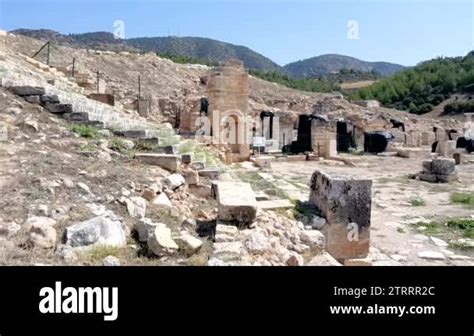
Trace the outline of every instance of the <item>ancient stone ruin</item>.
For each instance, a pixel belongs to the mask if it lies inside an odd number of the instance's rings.
[[[372,181],[367,179],[360,179],[351,177],[335,176],[330,176],[322,171],[316,170],[311,177],[310,192],[310,201],[318,207],[328,222],[323,228],[326,238],[326,249],[336,259],[343,259],[365,258],[369,252],[372,196]]]

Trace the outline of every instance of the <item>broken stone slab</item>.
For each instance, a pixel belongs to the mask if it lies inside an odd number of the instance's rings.
[[[167,187],[171,190],[175,190],[180,187],[186,183],[185,178],[180,174],[173,174],[163,179],[163,185]]]
[[[317,169],[312,176],[310,186],[310,202],[314,204],[325,218],[327,222],[323,229],[326,239],[326,249],[334,258],[339,259],[365,258],[369,252],[371,217],[372,193],[372,180],[345,176],[336,176],[332,177]]]
[[[243,223],[251,223],[255,220],[257,212],[257,202],[255,198],[255,195],[249,183],[237,182],[221,182],[215,181],[212,186],[213,194],[217,201],[218,215],[218,219],[224,221]]]
[[[218,180],[220,175],[220,172],[218,168],[216,167],[210,167],[206,168],[199,170],[198,171],[199,176],[208,178],[211,180]]]
[[[150,250],[156,255],[160,257],[165,255],[172,254],[178,251],[179,247],[173,239],[172,236],[171,231],[168,227],[164,226],[157,226],[151,235],[148,239],[147,243]]]
[[[155,165],[167,170],[173,172],[177,171],[179,166],[180,161],[178,156],[170,154],[150,154],[144,153],[142,154],[135,154],[135,158],[139,160],[140,162],[151,165]]]
[[[161,208],[172,208],[173,206],[167,195],[165,193],[161,193],[154,199],[153,204]]]
[[[283,209],[287,209],[294,208],[294,205],[290,200],[286,199],[281,199],[277,200],[272,200],[260,201],[257,203],[259,208],[263,210]]]
[[[104,245],[109,246],[122,247],[126,245],[126,235],[122,224],[115,215],[110,211],[109,211],[103,215],[98,216],[80,223],[67,227],[64,232],[63,239],[63,243],[71,247],[77,247],[97,245]]]
[[[218,242],[230,242],[235,240],[238,235],[238,229],[236,226],[223,224],[218,222],[216,226],[215,233],[215,241]]]
[[[15,86],[11,87],[11,89],[16,95],[23,96],[29,96],[36,95],[40,96],[45,94],[45,90],[43,87],[31,86]]]
[[[58,104],[47,102],[45,104],[45,108],[51,113],[58,114],[73,113],[72,104]]]
[[[432,236],[430,236],[429,239],[430,242],[439,247],[448,247],[449,244],[443,240]]]
[[[127,138],[143,140],[153,139],[157,139],[156,134],[154,131],[146,129],[140,129],[136,130],[120,130],[113,132],[117,135],[122,136]]]
[[[179,236],[174,239],[177,244],[179,247],[180,251],[183,251],[187,256],[191,256],[199,250],[203,244],[203,242],[199,239],[186,232],[181,232]]]
[[[440,252],[432,251],[424,251],[418,253],[418,257],[423,259],[436,260],[445,260],[445,256]]]

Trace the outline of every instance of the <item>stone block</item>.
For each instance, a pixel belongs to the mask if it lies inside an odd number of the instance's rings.
[[[167,170],[173,172],[177,171],[180,161],[178,156],[170,154],[152,154],[144,153],[142,154],[135,154],[135,158],[143,163],[151,165],[155,165]]]
[[[198,172],[192,169],[188,169],[183,172],[183,176],[185,180],[188,185],[195,185],[199,184],[199,176]]]
[[[334,258],[340,259],[365,258],[369,251],[371,216],[371,195],[372,181],[368,179],[363,179],[339,176],[332,177],[322,171],[316,170],[313,174],[311,179],[310,196],[310,202],[317,206],[328,222],[323,228],[326,238],[326,249]]]
[[[27,86],[15,86],[11,87],[11,89],[16,95],[23,96],[29,96],[36,95],[40,96],[45,94],[45,90],[43,87]]]
[[[454,159],[442,158],[436,158],[432,160],[431,168],[431,172],[434,174],[439,175],[447,175],[451,174],[455,172],[455,161]]]
[[[191,164],[189,163],[193,162],[194,157],[194,153],[184,153],[186,154],[182,154],[181,159],[184,164]]]
[[[257,203],[254,192],[251,187],[250,184],[241,182],[214,182],[212,186],[212,191],[217,201],[218,215],[218,219],[223,221],[243,223],[250,223],[255,220],[257,212]]]
[[[397,155],[404,158],[429,158],[431,155],[431,150],[428,148],[401,148],[397,151]]]
[[[61,114],[67,113],[71,113],[73,112],[72,105],[70,104],[59,104],[47,102],[45,103],[45,107],[50,113]]]
[[[212,180],[218,180],[220,175],[220,172],[218,168],[214,167],[209,167],[207,168],[206,168],[199,170],[198,171],[199,176],[204,177],[206,177]]]
[[[255,165],[261,168],[270,169],[271,169],[271,163],[275,161],[275,157],[271,156],[258,156],[260,157],[255,157],[254,160]]]
[[[436,175],[428,173],[423,173],[418,175],[421,181],[429,182],[432,183],[436,183],[437,181],[438,180]]]

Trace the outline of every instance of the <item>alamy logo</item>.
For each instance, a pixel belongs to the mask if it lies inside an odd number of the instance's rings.
[[[115,321],[118,316],[118,288],[114,287],[110,288],[106,287],[80,287],[76,288],[72,287],[65,287],[63,290],[61,282],[55,282],[54,288],[49,287],[45,287],[40,290],[39,295],[42,299],[39,303],[39,311],[44,314],[77,314],[88,313],[103,314],[104,321]]]

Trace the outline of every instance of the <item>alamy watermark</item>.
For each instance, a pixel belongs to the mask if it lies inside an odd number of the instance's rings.
[[[8,141],[8,129],[6,125],[1,123],[0,124],[0,141]]]
[[[113,24],[113,34],[115,39],[125,39],[125,25],[124,21],[120,20],[115,20]]]
[[[347,39],[353,40],[357,40],[360,39],[359,30],[359,25],[358,21],[354,20],[350,20],[347,24]]]

